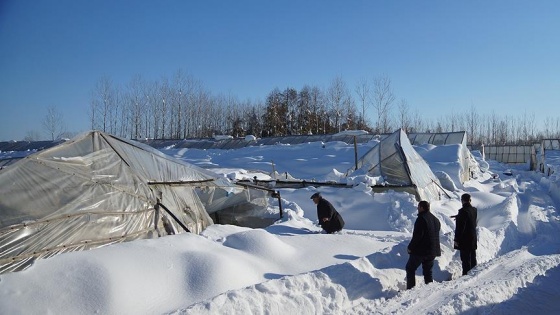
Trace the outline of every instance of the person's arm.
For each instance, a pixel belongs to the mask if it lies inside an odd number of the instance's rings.
[[[321,222],[326,222],[331,220],[331,219],[334,215],[334,208],[331,203],[325,200],[324,199],[322,206],[322,212],[321,219],[320,217]]]
[[[318,210],[318,219],[321,224],[328,220],[329,216],[329,210],[328,203],[324,200],[320,200],[317,206]]]
[[[423,237],[427,227],[426,224],[423,219],[419,217],[416,221],[414,225],[413,235],[411,240],[407,248],[407,250],[409,254],[413,252],[418,246]]]
[[[466,220],[464,210],[460,209],[458,214],[456,218],[456,225],[454,239],[454,248],[458,248],[460,244],[460,241],[465,231],[466,225]]]

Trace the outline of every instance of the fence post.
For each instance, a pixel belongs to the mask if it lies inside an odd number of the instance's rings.
[[[280,218],[283,218],[283,208],[282,206],[280,193],[279,191],[275,191],[272,193],[272,197],[277,198],[279,206],[280,216]]]

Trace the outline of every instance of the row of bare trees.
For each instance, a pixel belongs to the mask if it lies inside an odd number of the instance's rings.
[[[107,77],[101,78],[95,86],[89,110],[91,128],[105,131],[119,136],[136,139],[143,138],[170,139],[201,138],[224,134],[239,137],[251,134],[261,137],[307,134],[329,134],[351,129],[360,129],[375,133],[387,133],[402,127],[406,132],[440,132],[467,131],[470,144],[497,144],[532,143],[541,138],[560,138],[560,120],[549,117],[542,124],[537,124],[535,115],[525,113],[520,117],[479,112],[474,106],[462,112],[455,112],[433,119],[425,119],[416,109],[412,109],[405,99],[397,99],[389,77],[385,75],[368,80],[360,80],[352,90],[341,77],[336,77],[326,89],[307,85],[298,90],[293,88],[275,89],[269,93],[264,101],[240,100],[230,95],[214,95],[204,87],[202,83],[191,76],[179,71],[170,79],[164,78],[159,81],[147,81],[136,75],[126,86],[117,86]]]
[[[95,87],[90,105],[89,113],[91,128],[100,130],[124,137],[135,138],[165,138],[174,139],[210,136],[217,131],[221,132],[232,131],[232,123],[235,116],[245,117],[247,104],[240,103],[233,98],[221,96],[215,97],[203,87],[201,83],[190,76],[185,75],[180,71],[170,80],[166,79],[150,82],[143,80],[140,76],[136,76],[123,88],[117,87],[110,78],[104,77],[99,80]],[[243,108],[243,112],[237,112]]]
[[[394,127],[391,123],[391,111],[395,96],[392,91],[390,79],[385,76],[375,79],[371,94],[369,84],[365,80],[354,90],[360,97],[359,112],[350,89],[342,78],[338,77],[324,90],[318,87],[305,86],[298,91],[293,88],[275,89],[268,94],[265,101],[240,101],[234,96],[213,95],[197,80],[178,71],[171,80],[165,78],[160,81],[147,82],[137,75],[125,87],[118,87],[108,77],[100,78],[95,87],[89,109],[91,128],[130,138],[167,138],[171,139],[207,137],[217,134],[227,134],[235,136],[242,136],[249,134],[260,136],[276,136],[300,134],[321,134],[338,132],[349,129],[362,129],[381,133],[390,131]],[[372,128],[366,118],[368,108],[373,105],[378,122]]]

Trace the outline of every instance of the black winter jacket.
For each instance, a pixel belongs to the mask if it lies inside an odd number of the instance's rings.
[[[321,226],[327,233],[331,233],[339,231],[343,228],[345,223],[341,216],[330,202],[322,198],[321,198],[317,205],[317,215],[319,222]],[[323,222],[323,218],[327,218],[330,219],[326,222]]]
[[[441,256],[440,237],[439,239],[440,229],[440,221],[429,211],[425,211],[420,213],[419,213],[414,225],[413,235],[408,247],[410,254],[422,256]]]
[[[454,241],[458,243],[458,250],[477,250],[477,236],[476,232],[477,222],[477,209],[469,204],[465,204],[459,211],[456,217],[456,227],[455,232]]]

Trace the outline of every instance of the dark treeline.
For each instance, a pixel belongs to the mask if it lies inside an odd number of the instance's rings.
[[[376,133],[388,133],[402,127],[406,132],[442,132],[467,131],[470,144],[522,144],[533,143],[543,138],[560,138],[560,122],[558,118],[547,117],[544,122],[537,122],[534,114],[523,113],[521,118],[493,113],[482,114],[473,106],[461,112],[454,112],[436,119],[424,119],[416,107],[413,111],[405,99],[397,99],[388,76],[380,76],[369,81],[364,79],[351,88],[341,77],[336,77],[326,89],[313,86],[305,86],[297,90],[291,87],[271,90],[264,100],[251,100],[241,101],[233,96],[215,95],[206,89],[202,83],[191,76],[179,71],[170,79],[166,78],[159,81],[145,81],[139,76],[134,77],[126,86],[117,86],[108,77],[100,78],[94,89],[89,110],[91,128],[101,130],[122,137],[136,139],[145,138],[166,139],[205,138],[217,135],[230,135],[234,137],[253,135],[260,137],[312,134],[330,134],[346,130],[358,129]]]

